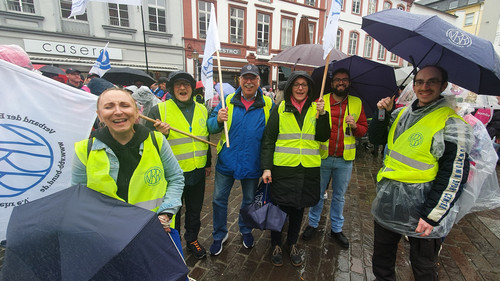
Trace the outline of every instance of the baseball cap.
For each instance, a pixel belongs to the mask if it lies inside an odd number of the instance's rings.
[[[81,74],[81,71],[78,70],[73,68],[69,68],[67,69],[66,70],[66,74],[71,74],[76,73]]]
[[[252,64],[247,64],[242,68],[240,72],[240,76],[242,76],[246,74],[252,74],[256,76],[259,76],[259,70],[257,66]]]

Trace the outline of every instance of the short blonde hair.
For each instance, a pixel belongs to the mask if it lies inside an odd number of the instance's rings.
[[[130,91],[124,89],[116,88],[109,88],[102,92],[98,97],[96,107],[97,105],[97,110],[99,110],[99,104],[102,96],[109,92],[113,91],[117,91],[121,92],[125,94],[130,98],[136,109],[138,109],[137,104],[135,100],[132,96],[130,92]]]

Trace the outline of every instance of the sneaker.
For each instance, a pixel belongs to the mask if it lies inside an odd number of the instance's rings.
[[[192,252],[195,258],[197,259],[201,259],[205,257],[206,255],[206,251],[203,246],[200,245],[197,239],[196,241],[188,242],[187,243],[187,249]]]
[[[336,232],[331,231],[331,233],[330,233],[332,238],[343,247],[345,248],[349,248],[349,242],[346,236],[341,232],[336,233]]]
[[[228,237],[228,232],[225,237],[221,240],[214,240],[213,244],[211,245],[210,250],[211,255],[215,256],[219,255],[222,251],[223,247],[223,243],[224,243],[227,241]]]
[[[254,244],[254,239],[252,233],[245,233],[247,234],[242,234],[243,246],[248,249],[249,248],[253,248]]]
[[[308,241],[312,239],[312,237],[316,231],[317,229],[308,225],[304,231],[302,235],[302,239],[306,241]]]
[[[292,265],[297,267],[302,265],[304,262],[303,254],[300,252],[296,246],[296,244],[293,244],[287,248],[290,254],[290,258]]]
[[[283,261],[282,250],[280,246],[279,245],[275,245],[277,246],[274,246],[274,249],[272,253],[271,259],[271,263],[275,266],[279,267],[283,265]]]

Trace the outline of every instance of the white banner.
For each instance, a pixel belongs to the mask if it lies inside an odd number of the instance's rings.
[[[70,184],[72,159],[74,155],[74,142],[88,138],[96,116],[96,96],[81,90],[69,86],[2,60],[0,60],[0,84],[2,88],[0,94],[0,240],[5,240],[8,221],[13,208],[67,188]]]
[[[323,48],[324,52],[323,59],[325,59],[330,52],[335,46],[337,36],[338,24],[340,16],[341,6],[341,0],[333,0],[330,9],[323,37]]]
[[[72,0],[72,6],[71,13],[69,17],[81,15],[85,13],[86,7],[89,1],[101,2],[108,3],[123,4],[140,6],[141,4],[141,0]]]
[[[93,66],[89,72],[89,73],[93,73],[99,75],[99,77],[102,77],[111,67],[109,58],[109,54],[107,50],[107,49],[109,42],[108,42],[103,49],[100,54]]]
[[[203,83],[205,90],[205,101],[206,101],[212,98],[214,94],[213,91],[213,55],[216,51],[221,49],[220,44],[219,36],[218,35],[216,18],[214,5],[211,3],[210,19],[206,37],[205,47],[203,55],[203,60],[201,68],[201,79]]]

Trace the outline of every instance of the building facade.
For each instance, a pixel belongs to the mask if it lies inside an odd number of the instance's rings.
[[[112,67],[129,67],[147,70],[155,78],[166,75],[172,71],[185,69],[182,36],[182,9],[177,0],[155,0],[143,1],[142,7],[137,6],[89,1],[85,15],[69,18],[72,0],[9,0],[0,2],[0,36],[2,44],[15,44],[24,48],[34,64],[48,64],[66,68],[72,67],[86,73],[90,70],[100,52],[109,41],[108,49]]]

